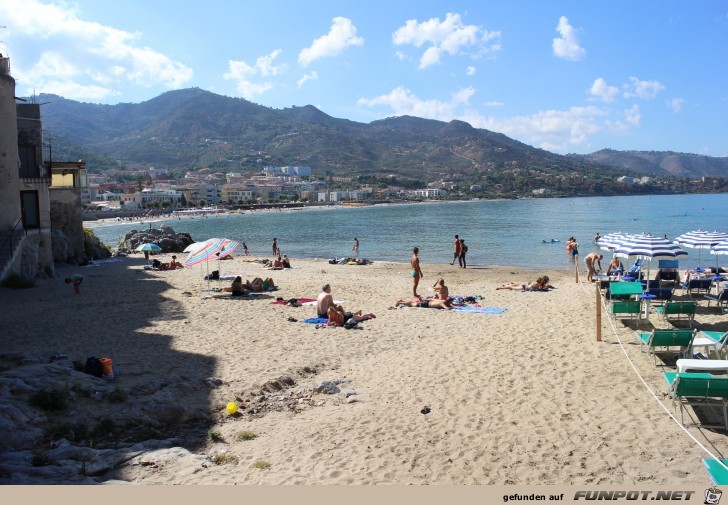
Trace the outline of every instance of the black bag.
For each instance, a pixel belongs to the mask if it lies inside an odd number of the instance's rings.
[[[97,357],[88,357],[84,369],[84,373],[92,375],[96,377],[101,377],[103,376],[101,363]]]
[[[156,268],[160,268],[162,267],[162,263],[157,259],[153,259],[155,260],[152,260],[152,267]]]
[[[219,280],[219,270],[215,270],[208,275],[210,276],[205,276],[205,280]]]
[[[462,253],[467,253],[468,251],[468,246],[464,244],[463,243],[462,249]]]

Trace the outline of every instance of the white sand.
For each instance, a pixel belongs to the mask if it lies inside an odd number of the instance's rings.
[[[618,322],[614,330],[604,312],[601,343],[595,339],[595,293],[592,284],[575,282],[572,272],[547,272],[557,289],[549,292],[515,292],[494,289],[503,282],[530,281],[542,273],[506,267],[459,268],[455,266],[424,264],[420,294],[430,294],[435,277],[444,276],[452,295],[483,295],[482,306],[508,308],[502,315],[459,313],[425,309],[389,309],[398,298],[411,298],[411,279],[407,264],[379,263],[367,266],[331,265],[324,261],[292,259],[294,269],[270,272],[239,257],[221,264],[223,274],[241,274],[245,278],[272,276],[281,289],[272,296],[315,298],[324,282],[332,285],[334,297],[350,309],[376,313],[376,319],[362,323],[364,329],[320,328],[286,319],[314,317],[315,308],[273,305],[268,297],[239,300],[200,299],[204,285],[200,267],[168,272],[141,271],[144,260],[137,257],[95,268],[59,269],[60,279],[41,281],[35,289],[15,291],[0,288],[0,352],[63,353],[76,360],[92,355],[110,356],[125,373],[118,385],[127,388],[154,380],[184,377],[195,385],[214,375],[226,383],[218,389],[195,388],[178,401],[214,413],[216,425],[200,429],[220,431],[227,442],[187,448],[202,455],[224,448],[239,458],[239,464],[202,467],[186,458],[164,465],[127,467],[117,477],[144,483],[177,484],[643,484],[710,484],[700,459],[707,456],[653,398],[630,365],[627,356],[671,413],[661,369],[638,346],[633,330]],[[225,415],[225,404],[236,399],[251,400],[249,393],[282,376],[291,376],[297,384],[281,396],[324,380],[347,377],[358,401],[349,404],[340,395],[314,395],[314,406],[295,413],[288,409],[258,417]],[[694,428],[688,430],[718,455],[728,453],[726,432]],[[702,301],[696,321],[699,328],[728,330],[726,318]],[[86,277],[78,297],[61,278],[75,271]],[[234,441],[241,429],[257,433],[255,441]],[[259,459],[271,464],[267,471],[250,467]],[[652,321],[658,328],[668,326],[653,314]],[[419,412],[426,405],[432,409],[428,415]],[[626,357],[616,337],[625,343]]]

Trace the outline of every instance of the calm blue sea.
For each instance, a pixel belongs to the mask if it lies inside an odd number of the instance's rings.
[[[384,261],[408,261],[412,248],[418,245],[422,263],[442,263],[451,261],[453,236],[458,233],[470,248],[467,257],[469,265],[506,265],[532,267],[567,268],[569,263],[565,250],[565,240],[573,234],[580,244],[581,256],[598,249],[592,242],[594,235],[620,231],[635,233],[647,232],[672,239],[680,234],[697,229],[728,231],[728,194],[694,195],[639,196],[457,202],[360,207],[341,207],[279,212],[260,212],[212,217],[164,221],[177,232],[188,232],[197,242],[213,237],[225,237],[246,242],[253,256],[271,256],[271,238],[277,237],[281,252],[291,257],[333,258],[350,255],[354,237],[359,237],[361,257]],[[116,247],[121,236],[132,229],[143,230],[148,224],[132,223],[94,227],[96,234],[109,246]],[[686,248],[690,256],[681,261],[681,267],[698,266],[698,251]],[[701,251],[701,264],[715,264],[715,257],[706,251]],[[720,265],[728,264],[728,256],[719,256]],[[562,242],[545,244],[540,241],[553,238]]]

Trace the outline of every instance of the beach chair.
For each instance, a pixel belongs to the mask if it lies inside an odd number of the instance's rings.
[[[714,459],[703,459],[703,463],[710,475],[712,483],[715,485],[728,485],[728,460],[723,459],[719,461]],[[718,503],[718,501],[714,501],[711,503]],[[710,490],[705,491],[709,492]]]
[[[697,307],[697,302],[693,301],[666,301],[663,305],[655,307],[656,311],[661,314],[665,322],[675,321],[679,322],[683,320],[687,321],[692,329],[693,322]]]
[[[668,352],[671,347],[679,347],[678,356],[689,357],[695,335],[695,330],[671,330],[655,329],[650,332],[635,332],[640,341],[641,349],[646,348],[647,352],[653,354],[653,362],[657,367],[656,354],[657,348],[665,348]]]
[[[638,301],[615,301],[611,303],[609,310],[611,314],[617,319],[635,319],[639,320],[641,317],[641,303]]]
[[[704,278],[702,279],[692,279],[686,282],[681,283],[681,287],[685,290],[690,298],[692,298],[693,293],[700,293],[707,294],[710,290],[712,282],[712,279],[708,278]]]
[[[658,300],[667,301],[672,299],[673,293],[673,289],[668,287],[652,287],[646,292],[649,294],[655,296],[654,300]]]
[[[693,354],[696,348],[705,348],[705,354],[710,359],[710,348],[714,351],[717,359],[722,359],[723,350],[728,350],[728,332],[710,331],[701,330],[696,335],[693,341],[692,346],[691,354]]]
[[[664,372],[663,376],[667,383],[672,401],[674,411],[679,404],[681,424],[686,427],[691,426],[710,428],[722,428],[728,431],[728,377],[722,376],[715,376],[708,373],[688,373]],[[723,413],[723,425],[710,425],[694,423],[685,425],[684,416],[684,409],[686,405],[701,406],[710,406],[711,404],[721,406]]]
[[[656,280],[663,286],[669,285],[674,287],[679,281],[679,273],[677,269],[672,270],[658,270]]]
[[[719,307],[724,313],[728,304],[728,288],[724,288],[717,294],[705,293],[704,298],[708,300],[708,306],[710,306],[711,301],[716,301],[718,309]]]

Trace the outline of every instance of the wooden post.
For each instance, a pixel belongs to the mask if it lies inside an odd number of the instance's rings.
[[[596,341],[601,342],[601,296],[600,283],[598,280],[595,285],[596,289]]]
[[[575,265],[575,281],[578,285],[579,281],[579,268],[578,270],[579,264],[579,255],[575,255],[574,257]]]

